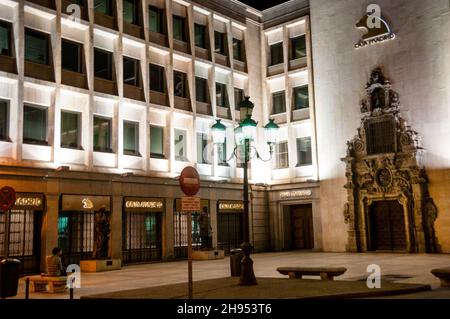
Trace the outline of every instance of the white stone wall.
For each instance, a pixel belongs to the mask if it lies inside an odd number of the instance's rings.
[[[423,139],[423,145],[426,150],[424,161],[430,180],[429,185],[431,195],[438,208],[439,216],[435,224],[438,240],[444,252],[450,252],[450,136],[450,4],[448,0],[423,1],[419,0],[380,0],[375,2],[381,6],[382,12],[397,35],[396,39],[356,50],[354,46],[360,39],[363,32],[354,26],[364,16],[367,6],[374,1],[346,0],[334,1],[322,0],[311,0],[311,21],[314,62],[314,71],[317,125],[319,168],[324,251],[344,251],[347,237],[343,214],[346,193],[343,187],[345,183],[345,165],[339,160],[346,155],[346,142],[355,135],[360,122],[359,102],[364,95],[365,84],[369,77],[370,71],[376,66],[381,66],[393,85],[393,89],[400,94],[401,114]]]

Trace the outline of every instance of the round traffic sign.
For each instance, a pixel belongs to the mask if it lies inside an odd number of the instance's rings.
[[[5,211],[9,210],[15,205],[16,197],[16,193],[14,189],[13,188],[8,186],[5,186],[0,189],[0,210]]]
[[[197,171],[194,167],[190,166],[188,166],[183,169],[180,176],[179,181],[181,189],[185,195],[189,196],[193,196],[197,194],[200,188],[200,179],[199,175]]]

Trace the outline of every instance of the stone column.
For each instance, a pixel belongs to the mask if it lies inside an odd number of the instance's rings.
[[[169,260],[174,258],[174,198],[166,198],[165,207],[165,211],[162,217],[162,260]]]
[[[43,217],[42,221],[41,238],[41,271],[44,272],[46,271],[45,256],[50,255],[53,248],[58,247],[58,225],[59,203],[59,195],[54,193],[45,194],[46,198],[46,208]],[[63,254],[68,252],[63,252]]]
[[[115,195],[112,198],[111,219],[110,223],[111,227],[110,240],[110,254],[111,258],[122,259],[122,196]]]

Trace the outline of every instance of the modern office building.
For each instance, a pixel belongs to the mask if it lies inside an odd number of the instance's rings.
[[[247,95],[255,105],[252,117],[259,122],[258,137],[253,143],[262,157],[252,159],[249,172],[251,185],[250,238],[256,251],[303,249],[327,251],[361,251],[450,252],[449,221],[449,168],[450,16],[448,1],[423,2],[419,0],[379,1],[381,32],[366,25],[369,1],[292,0],[261,12],[235,0],[185,1],[181,0],[0,0],[0,184],[15,187],[17,202],[11,213],[0,213],[0,255],[21,258],[24,272],[36,272],[43,267],[43,258],[56,246],[62,246],[68,264],[92,257],[95,212],[103,206],[110,217],[110,256],[126,264],[186,258],[187,218],[181,211],[181,192],[177,179],[184,166],[196,166],[202,179],[199,195],[211,219],[213,247],[228,252],[242,243],[242,166],[232,154],[235,147],[234,129],[240,120],[239,104]],[[279,138],[271,158],[262,127],[272,118],[280,127]],[[225,144],[213,146],[211,128],[218,118],[228,129]],[[193,237],[198,238],[198,224],[194,222]]]

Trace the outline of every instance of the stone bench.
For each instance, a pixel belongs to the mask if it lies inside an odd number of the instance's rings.
[[[320,276],[322,280],[333,280],[335,276],[339,276],[346,272],[347,269],[342,267],[337,268],[327,267],[280,267],[276,270],[281,274],[288,275],[290,279],[300,279],[304,276]]]
[[[48,292],[53,293],[58,293],[65,292],[67,283],[67,277],[64,276],[56,277],[41,275],[37,275],[35,276],[30,276],[25,278],[30,280],[30,287],[32,292],[40,292],[47,291],[48,286]]]
[[[450,287],[450,267],[446,268],[435,269],[431,270],[431,272],[435,277],[439,278],[441,283],[441,287]]]

